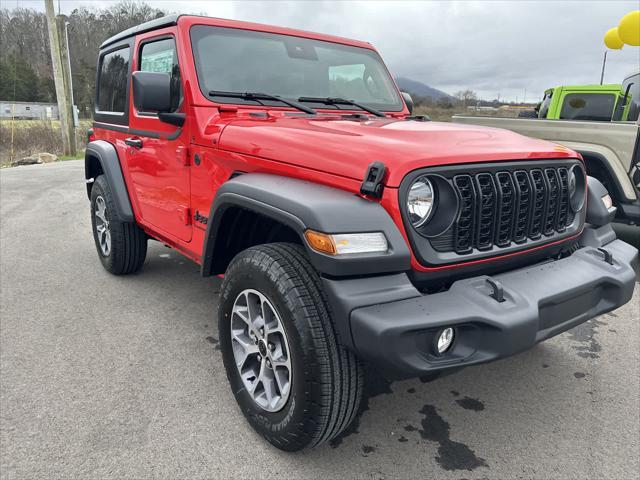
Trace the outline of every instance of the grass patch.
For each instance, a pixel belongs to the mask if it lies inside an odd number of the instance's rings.
[[[76,154],[77,155],[62,155],[58,156],[58,160],[60,161],[64,161],[75,160],[84,159],[85,155],[85,150],[78,150]]]
[[[76,131],[76,141],[79,153],[72,158],[63,156],[61,134],[59,121],[27,120],[1,120],[0,125],[0,165],[10,164],[14,161],[38,153],[49,153],[57,155],[60,160],[65,160],[82,158],[84,149],[86,145],[87,131],[91,126],[91,121],[82,120]]]

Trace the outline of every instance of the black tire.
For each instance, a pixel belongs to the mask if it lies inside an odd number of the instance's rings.
[[[117,217],[112,192],[103,174],[95,179],[91,192],[91,215],[93,235],[99,258],[104,268],[112,274],[119,275],[134,273],[141,269],[146,257],[147,247],[147,237],[143,230],[134,223],[120,221]],[[99,220],[96,215],[96,204],[104,201],[106,207],[106,217],[110,234],[110,247],[106,254],[101,247],[97,227]]]
[[[219,335],[224,363],[231,388],[244,415],[253,428],[277,448],[287,451],[295,451],[314,446],[333,439],[346,429],[354,419],[359,407],[362,395],[364,369],[357,357],[343,346],[336,332],[318,274],[310,263],[302,247],[294,244],[277,243],[252,247],[238,254],[227,268],[221,289],[218,311]],[[254,289],[262,293],[278,310],[289,342],[292,376],[291,390],[286,404],[278,412],[268,412],[256,404],[245,388],[235,363],[231,338],[231,314],[235,300],[241,292],[247,289]]]
[[[534,110],[523,110],[519,112],[518,113],[518,118],[526,118],[533,119],[538,118],[538,113]]]

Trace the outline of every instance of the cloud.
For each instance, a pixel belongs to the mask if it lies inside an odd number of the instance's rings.
[[[484,98],[522,99],[525,89],[529,101],[539,98],[546,88],[557,85],[599,83],[604,49],[603,35],[610,28],[616,25],[623,15],[639,7],[636,1],[461,1],[457,2],[439,1],[237,1],[175,1],[149,0],[150,5],[172,11],[196,13],[303,29],[369,41],[379,50],[393,74],[421,81],[449,93],[468,88],[476,91]],[[621,51],[609,51],[605,79],[609,83],[621,83],[624,76],[640,68],[640,47],[626,47]],[[90,1],[62,0],[63,12],[81,4],[97,4]],[[41,8],[42,1],[33,2],[21,1],[20,5]],[[108,5],[114,1],[104,0],[99,5]],[[4,6],[11,8],[10,2],[5,0]]]

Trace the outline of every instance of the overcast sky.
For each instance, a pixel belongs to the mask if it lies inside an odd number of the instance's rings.
[[[533,101],[540,97],[545,88],[557,85],[599,83],[604,49],[603,36],[608,29],[616,26],[623,15],[639,7],[640,1],[585,1],[374,1],[182,1],[148,0],[149,5],[178,13],[192,13],[292,27],[369,41],[380,51],[393,75],[409,77],[452,94],[459,90],[469,88],[479,93],[482,98],[522,99],[526,90],[526,100]],[[609,51],[604,82],[621,83],[624,76],[640,68],[640,47],[625,46],[622,51]],[[67,13],[82,5],[94,8],[118,3],[114,0],[60,0],[62,12]],[[17,6],[44,9],[42,0],[2,0],[2,7],[11,8]]]

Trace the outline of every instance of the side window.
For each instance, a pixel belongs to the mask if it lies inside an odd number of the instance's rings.
[[[175,112],[179,107],[182,101],[182,93],[180,77],[180,70],[176,50],[174,38],[165,38],[165,39],[144,43],[141,48],[140,52],[139,71],[145,71],[163,73],[168,73],[171,77],[171,112]]]
[[[563,119],[601,121],[611,121],[616,98],[613,94],[588,94],[569,94],[564,97],[560,118]]]
[[[97,104],[97,110],[104,113],[126,113],[127,84],[129,69],[129,65],[130,51],[129,46],[121,49],[111,52],[103,56],[101,61],[98,84],[99,86]]]

